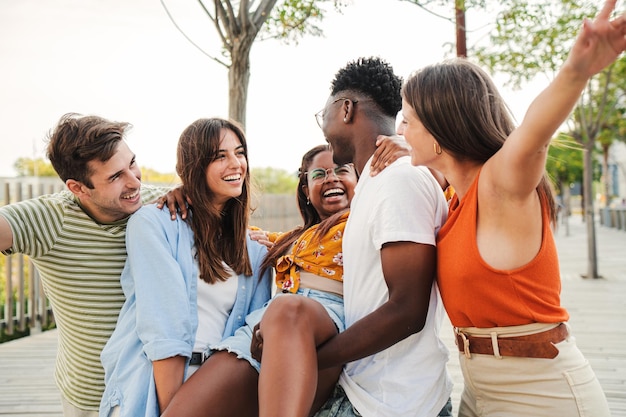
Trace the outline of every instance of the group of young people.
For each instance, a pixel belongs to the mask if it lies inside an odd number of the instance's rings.
[[[28,254],[38,268],[59,329],[59,348],[55,374],[66,416],[294,416],[451,416],[451,382],[445,369],[449,352],[438,337],[442,318],[446,311],[455,329],[464,381],[458,416],[579,415],[610,416],[603,390],[567,327],[568,313],[560,304],[560,274],[552,227],[555,219],[554,198],[544,172],[550,138],[571,112],[588,79],[614,61],[626,48],[626,16],[611,17],[616,0],[608,0],[594,21],[585,21],[566,62],[551,84],[535,99],[517,128],[488,74],[464,59],[451,60],[416,71],[403,84],[390,65],[377,57],[353,60],[336,73],[326,105],[317,115],[329,146],[318,146],[303,156],[296,197],[304,224],[265,246],[249,237],[250,184],[246,138],[238,124],[218,118],[196,120],[182,132],[177,149],[177,172],[183,182],[174,199],[186,206],[186,216],[176,215],[173,204],[144,205],[168,191],[143,185],[135,157],[123,139],[129,125],[93,116],[64,115],[51,136],[47,155],[69,191],[0,207],[0,251]],[[390,139],[396,131],[410,144],[410,157]],[[449,184],[456,192],[448,203],[441,189]],[[272,292],[272,269],[277,281]]]

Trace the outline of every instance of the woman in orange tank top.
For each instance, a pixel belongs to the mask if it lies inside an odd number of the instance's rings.
[[[458,416],[499,416],[610,415],[606,399],[598,381],[567,329],[568,312],[560,305],[560,280],[558,259],[551,228],[556,216],[554,200],[545,172],[546,157],[551,138],[572,110],[589,79],[614,61],[626,47],[626,16],[610,19],[616,0],[608,0],[594,21],[585,21],[567,60],[554,80],[531,104],[521,125],[515,129],[507,108],[488,75],[475,65],[459,59],[426,67],[413,74],[403,88],[403,118],[399,129],[411,146],[412,163],[441,171],[457,194],[451,199],[449,218],[438,234],[438,281],[445,307],[456,330],[461,365],[465,382]]]

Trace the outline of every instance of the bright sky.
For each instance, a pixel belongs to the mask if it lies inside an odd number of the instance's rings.
[[[0,0],[0,176],[14,176],[13,164],[19,157],[44,158],[45,136],[64,113],[96,114],[110,119],[130,122],[134,125],[128,137],[130,147],[136,154],[140,165],[162,172],[175,172],[175,148],[179,135],[186,126],[200,117],[227,116],[227,70],[198,51],[175,29],[158,0]],[[391,63],[398,74],[405,77],[421,66],[444,59],[454,40],[454,24],[437,18],[408,3],[397,0],[353,0],[341,15],[331,11],[323,23],[324,37],[306,37],[297,45],[287,45],[274,41],[256,43],[252,49],[247,124],[250,163],[252,167],[273,167],[295,172],[304,151],[325,141],[313,115],[325,104],[334,73],[349,61],[362,56],[379,56]],[[215,29],[193,0],[165,0],[177,22],[196,42],[213,55],[220,55],[220,45]],[[536,91],[510,92],[504,89],[503,93],[519,121]],[[485,33],[483,29],[469,34],[469,46]],[[468,13],[468,28],[472,30],[484,25],[472,24],[473,15]]]

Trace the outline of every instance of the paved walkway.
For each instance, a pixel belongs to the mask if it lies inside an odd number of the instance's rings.
[[[570,323],[579,346],[590,362],[605,391],[614,417],[626,417],[626,232],[597,226],[598,270],[603,279],[584,279],[580,277],[587,272],[587,243],[585,226],[579,217],[571,217],[568,236],[565,232],[565,227],[561,227],[556,236],[562,270],[562,303],[569,311],[571,316]],[[56,346],[56,330],[0,345],[0,416],[33,416],[62,417],[59,395],[53,381],[53,365]],[[462,386],[462,380],[450,327],[446,324],[442,336],[452,352],[449,369],[455,384],[453,402],[456,411]]]

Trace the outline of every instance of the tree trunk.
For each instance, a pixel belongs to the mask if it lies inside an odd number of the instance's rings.
[[[250,51],[253,43],[242,42],[235,45],[231,53],[231,63],[228,74],[229,84],[229,117],[242,125],[245,131],[246,121],[247,96],[250,76]]]
[[[455,11],[456,33],[456,45],[457,57],[467,57],[466,35],[465,8],[465,0],[455,0]]]
[[[583,152],[583,176],[584,188],[583,192],[584,196],[584,216],[586,224],[588,245],[588,259],[587,274],[582,276],[586,278],[599,278],[597,266],[597,259],[594,211],[594,203],[592,182],[593,174],[593,157],[592,148],[589,144],[594,142],[588,141],[585,145]]]

